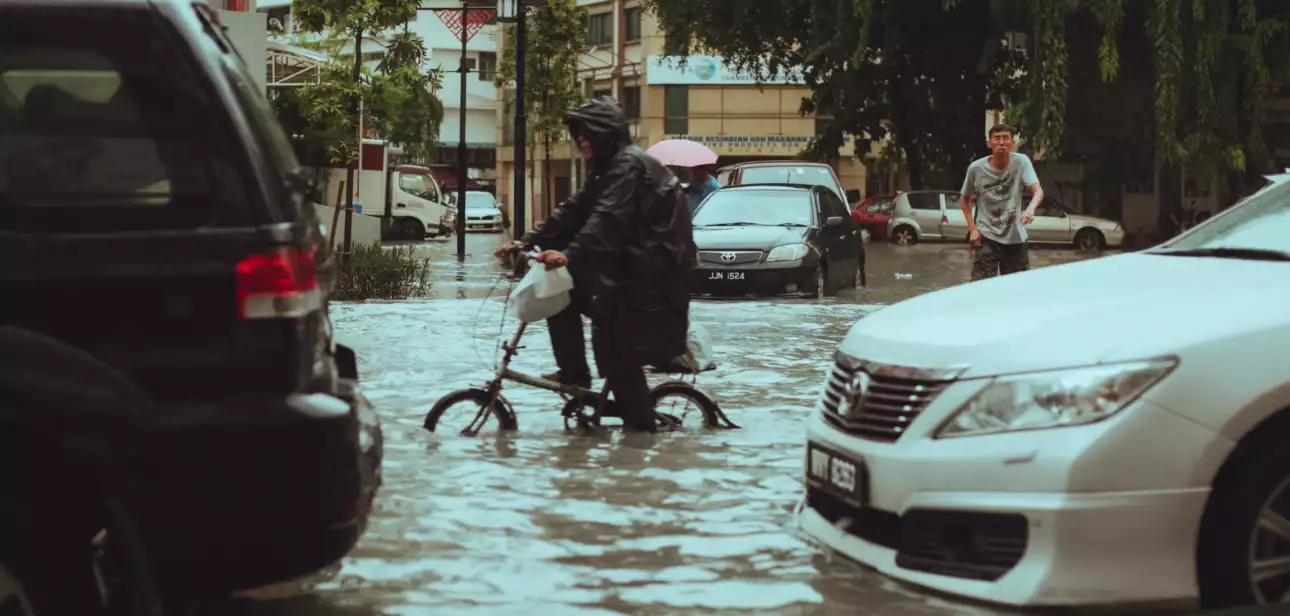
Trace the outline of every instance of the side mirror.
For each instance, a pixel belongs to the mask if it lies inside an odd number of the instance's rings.
[[[862,200],[862,198],[859,189],[850,189],[845,192],[848,204],[854,204]]]
[[[843,221],[843,217],[837,216],[832,216],[826,219],[826,226],[831,227],[836,227],[842,225]]]

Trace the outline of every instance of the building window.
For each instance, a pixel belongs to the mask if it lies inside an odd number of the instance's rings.
[[[626,32],[625,41],[629,42],[642,40],[642,9],[639,7],[632,7],[625,10],[626,24]]]
[[[670,85],[665,87],[665,125],[664,130],[667,135],[681,135],[688,134],[688,86],[682,85]]]
[[[497,67],[497,54],[493,52],[479,52],[478,77],[480,81],[493,81],[496,75]]]
[[[621,104],[624,110],[626,117],[630,120],[635,120],[640,118],[641,108],[641,100],[640,98],[641,90],[639,86],[623,86],[622,91]]]
[[[589,14],[587,24],[587,41],[589,45],[594,46],[611,45],[613,42],[614,33],[612,12]]]
[[[612,89],[608,88],[598,88],[593,90],[591,98],[608,97],[612,97]]]

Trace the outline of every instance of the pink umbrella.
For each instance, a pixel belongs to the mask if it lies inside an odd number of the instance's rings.
[[[657,143],[649,149],[648,153],[667,166],[692,167],[717,164],[718,155],[707,147],[697,142],[685,139],[667,139]]]

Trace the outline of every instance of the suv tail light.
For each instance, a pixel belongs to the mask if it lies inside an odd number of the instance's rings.
[[[258,319],[298,318],[320,309],[322,304],[313,250],[289,249],[283,248],[271,252],[253,255],[242,260],[237,264],[237,305],[238,317],[243,320]]]

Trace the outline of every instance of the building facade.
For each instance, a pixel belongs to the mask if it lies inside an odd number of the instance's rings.
[[[466,126],[467,160],[471,179],[485,185],[490,184],[496,168],[498,90],[495,85],[500,37],[499,26],[495,19],[480,28],[467,43]],[[445,21],[459,17],[460,13],[440,13],[423,9],[409,26],[411,31],[423,38],[432,65],[442,70],[443,82],[438,94],[444,108],[444,116],[439,128],[438,145],[429,163],[433,165],[456,165],[458,143],[460,139],[461,85],[459,69],[461,58],[461,41]]]
[[[636,144],[645,148],[667,138],[682,137],[703,143],[719,155],[719,165],[752,160],[794,158],[816,133],[816,118],[799,114],[800,101],[811,92],[800,80],[787,75],[760,86],[725,66],[719,57],[691,56],[683,68],[676,58],[662,56],[666,38],[639,0],[577,0],[586,13],[588,48],[580,55],[578,79],[587,96],[608,95],[617,99],[626,111]],[[548,164],[541,144],[528,153],[529,171],[526,205],[529,224],[540,223],[558,202],[570,195],[584,177],[584,166],[565,140],[554,145],[550,154],[550,186],[544,186],[544,166]],[[497,191],[501,202],[514,209],[510,198],[514,180],[513,111],[502,105],[498,112]],[[852,159],[853,147],[848,143],[835,167],[845,186],[867,192],[887,189],[881,182],[868,184],[864,165]],[[514,92],[503,92],[500,97],[512,97]]]

